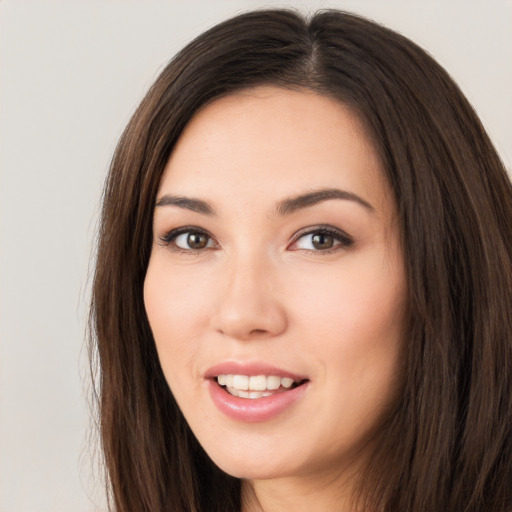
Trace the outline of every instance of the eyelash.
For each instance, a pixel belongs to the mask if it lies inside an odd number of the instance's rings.
[[[324,250],[296,249],[294,250],[301,250],[308,254],[321,255],[330,254],[342,249],[347,249],[351,247],[354,242],[353,238],[343,231],[328,225],[318,225],[299,232],[293,236],[291,243],[289,247],[294,245],[302,238],[309,235],[321,235],[332,236],[335,241],[340,242],[332,248]],[[185,226],[169,231],[159,238],[164,246],[169,246],[175,252],[191,255],[197,255],[208,247],[200,249],[184,249],[177,246],[174,242],[179,235],[186,234],[195,234],[208,236],[209,240],[215,240],[206,230],[193,226]]]
[[[330,249],[322,250],[296,249],[297,250],[301,250],[308,254],[321,255],[330,254],[342,249],[347,249],[353,245],[354,241],[348,234],[341,230],[328,225],[319,225],[311,228],[309,227],[297,233],[292,239],[291,245],[295,244],[302,238],[309,235],[324,235],[331,236],[335,241],[340,242],[339,244]]]
[[[205,249],[184,249],[177,246],[174,242],[179,235],[186,234],[194,234],[205,235],[211,240],[215,240],[208,232],[203,229],[193,226],[184,226],[170,231],[159,238],[164,246],[169,246],[174,252],[181,253],[189,255],[194,254],[198,255],[201,252]]]

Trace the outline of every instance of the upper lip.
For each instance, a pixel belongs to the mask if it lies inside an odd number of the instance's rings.
[[[215,365],[211,367],[205,372],[204,377],[206,379],[211,379],[215,378],[219,375],[244,375],[251,376],[266,375],[277,376],[282,378],[287,377],[291,378],[295,381],[307,380],[307,377],[275,366],[271,364],[263,362],[247,362],[245,363],[233,361],[227,361]]]

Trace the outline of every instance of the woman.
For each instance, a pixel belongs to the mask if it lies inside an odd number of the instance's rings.
[[[275,10],[247,13],[217,25],[184,48],[163,71],[129,123],[115,153],[105,191],[92,304],[92,318],[100,364],[99,407],[102,440],[113,506],[118,511],[338,510],[343,511],[512,511],[512,375],[512,190],[506,172],[472,108],[443,69],[408,39],[371,22],[345,13],[325,10],[306,20],[293,12]]]

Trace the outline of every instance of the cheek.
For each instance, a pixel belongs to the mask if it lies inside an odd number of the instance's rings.
[[[399,373],[406,291],[404,274],[400,265],[390,265],[377,255],[373,258],[356,258],[327,276],[316,276],[308,282],[303,281],[304,287],[296,296],[295,304],[296,318],[301,318],[302,339],[305,344],[303,348],[309,352],[311,358],[318,357],[332,393],[338,395],[344,390],[354,399],[367,401],[372,400],[385,401],[395,387]]]
[[[311,328],[337,332],[335,337],[339,340],[359,335],[360,342],[364,343],[365,339],[370,339],[385,332],[397,332],[402,326],[406,290],[404,277],[400,266],[387,264],[378,254],[373,257],[361,258],[356,257],[335,269],[329,268],[327,272],[310,274],[304,272],[293,295],[294,306],[301,318],[303,323]]]
[[[175,385],[182,381],[194,368],[193,364],[197,348],[194,340],[203,329],[206,316],[201,314],[205,294],[201,292],[201,287],[205,283],[184,277],[185,273],[170,269],[156,257],[150,261],[144,284],[144,300],[146,312],[155,342],[162,369],[170,386],[174,389]]]

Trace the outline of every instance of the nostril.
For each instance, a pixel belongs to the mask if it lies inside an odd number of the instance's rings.
[[[251,332],[251,334],[261,335],[262,334],[266,334],[267,332],[266,330],[262,329],[253,329]]]

